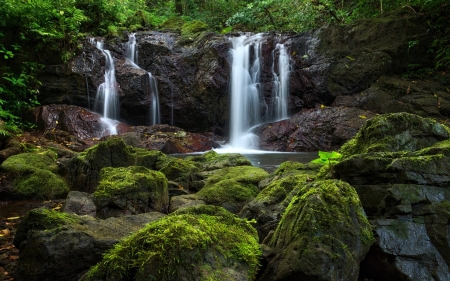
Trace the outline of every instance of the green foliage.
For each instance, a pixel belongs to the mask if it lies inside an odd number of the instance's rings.
[[[334,151],[330,152],[319,151],[318,153],[320,157],[311,161],[312,163],[323,164],[323,165],[328,164],[333,164],[337,163],[342,156],[343,155],[338,152]]]

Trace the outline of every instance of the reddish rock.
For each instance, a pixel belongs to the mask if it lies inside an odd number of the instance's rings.
[[[368,118],[375,116],[375,113],[355,108],[339,107],[328,107],[324,108],[305,110],[296,114],[289,119],[274,123],[265,125],[257,132],[260,137],[260,148],[265,150],[280,151],[310,151],[327,150],[325,151],[337,150],[343,143],[352,138]]]

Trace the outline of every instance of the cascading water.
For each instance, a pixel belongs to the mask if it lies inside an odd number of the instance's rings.
[[[242,36],[231,39],[233,47],[231,51],[232,60],[231,77],[231,85],[230,89],[231,93],[230,133],[230,138],[229,145],[236,148],[254,149],[258,149],[258,138],[253,134],[248,132],[251,127],[260,123],[260,106],[259,81],[261,56],[261,45],[262,35],[256,35],[250,37]],[[252,62],[250,54],[252,49],[254,53]]]
[[[103,135],[110,135],[117,134],[116,126],[118,122],[116,120],[119,114],[119,104],[117,91],[116,86],[115,71],[114,64],[114,60],[109,50],[104,49],[102,41],[96,41],[96,47],[101,50],[105,57],[105,72],[104,76],[105,80],[98,88],[94,107],[97,112],[101,112],[103,116],[102,121],[105,126],[104,130]]]
[[[148,79],[142,79],[142,85],[145,90],[151,98],[149,113],[150,125],[160,124],[160,112],[159,97],[157,85],[156,80],[149,71],[148,74]],[[138,51],[136,41],[135,33],[129,34],[129,39],[125,46],[126,52],[126,57],[132,64],[135,68],[140,68],[137,63],[138,55]]]
[[[149,71],[148,73],[148,84],[147,82],[145,86],[147,90],[147,91],[151,97],[150,114],[150,123],[151,125],[160,124],[160,116],[159,101],[158,90],[156,82],[156,80]]]
[[[279,54],[277,71],[275,71],[275,57],[273,58],[274,62],[272,70],[274,89],[272,106],[270,111],[261,94],[260,78],[262,66],[262,57],[261,48],[263,40],[262,35],[258,34],[253,36],[242,36],[230,39],[233,47],[230,52],[232,57],[231,76],[230,94],[231,98],[230,107],[230,137],[228,148],[240,150],[245,149],[258,149],[258,138],[255,134],[251,133],[251,129],[262,123],[262,112],[272,112],[263,121],[271,121],[288,118],[288,99],[289,73],[290,67],[288,54],[283,44],[277,44],[275,50]]]
[[[273,120],[279,120],[288,118],[288,111],[289,85],[290,63],[289,57],[283,44],[277,44],[275,49],[279,51],[278,68],[278,75],[275,71],[275,63],[273,63],[272,69],[274,80],[274,106],[273,104],[274,112]],[[275,62],[275,57],[273,61]]]
[[[136,48],[136,40],[135,33],[133,33],[129,35],[129,40],[126,44],[126,58],[132,62],[132,63],[137,64],[138,56],[138,51]]]

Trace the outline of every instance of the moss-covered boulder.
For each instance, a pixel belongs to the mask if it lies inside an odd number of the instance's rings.
[[[269,175],[267,172],[260,168],[249,166],[241,166],[239,167],[230,167],[218,170],[211,174],[207,179],[205,185],[196,195],[208,204],[212,204],[222,206],[231,211],[236,213],[239,212],[243,205],[254,198],[259,192],[258,183]]]
[[[277,253],[263,273],[261,280],[358,280],[359,264],[369,249],[373,241],[372,230],[363,210],[355,190],[347,183],[335,180],[313,182],[304,186],[289,204],[269,244]]]
[[[433,120],[406,113],[381,115],[367,122],[353,140],[345,144],[342,148],[343,159],[333,167],[334,175],[352,184],[359,196],[366,213],[371,220],[376,236],[375,242],[361,265],[360,279],[385,280],[446,280],[450,278],[449,264],[450,265],[448,229],[448,222],[450,218],[450,193],[447,189],[450,182],[450,142],[447,128]]]
[[[67,184],[63,178],[57,174],[58,170],[58,166],[56,161],[57,155],[54,151],[41,149],[34,152],[23,153],[11,156],[2,163],[0,169],[10,177],[14,178],[12,194],[17,196],[27,198],[35,198],[46,199],[61,198],[68,194],[69,188]]]
[[[98,211],[98,215],[102,217],[108,217],[124,213],[127,214],[135,214],[153,211],[163,212],[167,209],[169,204],[168,185],[167,179],[161,172],[150,170],[141,166],[132,166],[128,167],[120,167],[116,168],[110,167],[103,168],[100,173],[100,181],[93,195]]]
[[[250,219],[256,219],[255,227],[258,231],[261,242],[268,235],[270,231],[275,230],[281,218],[282,214],[295,194],[305,185],[315,180],[318,166],[314,165],[307,165],[297,162],[288,161],[281,164],[279,168],[270,175],[270,177],[260,182],[260,187],[264,181],[264,186],[260,193],[255,198],[245,205],[239,215],[240,217]]]
[[[100,179],[100,172],[103,167],[127,167],[132,165],[145,167],[149,169],[156,170],[160,170],[160,164],[167,160],[168,156],[159,151],[149,151],[145,149],[127,146],[121,138],[116,137],[112,137],[84,151],[67,163],[66,170],[68,181],[71,185],[71,189],[81,191],[93,193]]]
[[[40,280],[44,281],[57,280],[76,281],[92,266],[101,261],[103,253],[124,237],[138,230],[148,223],[157,220],[165,215],[155,212],[101,220],[88,216],[78,216],[45,209],[35,209],[30,211],[20,223],[14,242],[17,248],[20,248],[18,269],[15,277],[19,280]]]
[[[192,191],[196,191],[203,186],[204,183],[202,182],[203,178],[199,173],[201,169],[198,163],[188,160],[176,158],[167,158],[167,160],[162,163],[159,171],[163,173],[168,179],[177,183],[186,190]]]
[[[180,281],[203,280],[254,280],[258,267],[260,252],[256,231],[247,221],[241,219],[221,208],[212,206],[202,206],[185,209],[167,216],[156,222],[151,223],[136,233],[123,240],[104,256],[103,260],[91,269],[81,280],[85,281],[96,280],[153,280]]]
[[[207,171],[215,170],[224,168],[228,167],[241,166],[250,166],[251,162],[246,158],[242,155],[237,153],[232,153],[220,154],[213,150],[211,150],[199,156],[191,156],[186,158],[186,160],[197,162],[201,164],[202,170]]]
[[[433,119],[420,117],[420,116],[408,113],[394,113],[390,114],[385,114],[377,116],[367,121],[354,138],[342,146],[340,151],[344,158],[356,154],[378,152],[416,151],[434,144],[450,137],[448,129]]]

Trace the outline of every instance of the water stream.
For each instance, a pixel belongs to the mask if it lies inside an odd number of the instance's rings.
[[[109,50],[105,50],[104,46],[102,41],[96,41],[96,47],[101,50],[105,57],[105,72],[104,77],[105,81],[98,87],[94,106],[94,110],[99,113],[103,116],[101,119],[104,126],[104,130],[102,136],[108,135],[112,135],[117,134],[116,126],[118,123],[117,119],[119,115],[119,103],[117,89],[117,84],[115,76],[114,58],[112,56]],[[92,43],[95,41],[91,41]]]
[[[148,73],[148,77],[143,77],[142,82],[142,87],[146,92],[150,98],[151,102],[150,101],[149,114],[149,121],[150,125],[161,124],[160,115],[160,111],[159,96],[157,84],[156,80],[150,72],[146,72]],[[127,60],[136,68],[140,68],[137,61],[138,59],[138,51],[136,38],[135,33],[129,34],[129,41],[125,44],[126,56]]]

